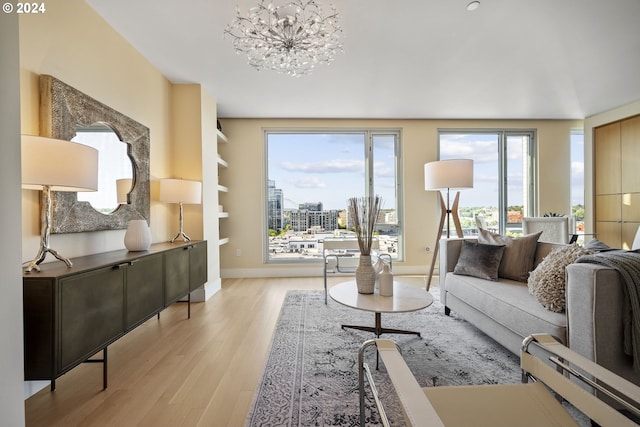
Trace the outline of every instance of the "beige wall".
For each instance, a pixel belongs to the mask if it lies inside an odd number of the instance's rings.
[[[423,164],[438,158],[438,129],[493,129],[498,128],[519,129],[537,129],[539,168],[539,212],[570,212],[570,129],[582,127],[582,121],[487,121],[465,120],[292,120],[226,119],[221,121],[224,131],[230,141],[222,150],[223,157],[231,166],[224,177],[231,191],[221,198],[230,216],[222,225],[222,234],[230,236],[230,243],[221,248],[221,263],[222,277],[232,277],[309,275],[320,274],[321,270],[317,265],[309,267],[297,265],[265,264],[263,260],[264,233],[263,228],[264,208],[264,148],[263,133],[265,128],[312,128],[316,129],[357,128],[400,128],[402,132],[404,222],[405,228],[405,262],[394,264],[394,271],[404,273],[425,274],[431,256],[425,252],[425,247],[434,247],[439,212],[435,192],[424,192],[423,175]]]
[[[194,180],[203,182],[202,204],[198,205],[184,205],[184,229],[186,234],[193,239],[203,239],[208,241],[208,271],[209,281],[205,287],[192,295],[192,300],[201,301],[208,299],[211,295],[221,288],[219,260],[219,248],[217,243],[219,235],[218,223],[217,162],[217,139],[216,126],[217,108],[214,100],[197,84],[178,84],[172,86],[172,98],[171,113],[173,125],[171,151],[172,178]],[[169,208],[173,210],[172,237],[178,230],[178,206],[174,205]]]
[[[50,74],[68,84],[150,128],[151,143],[150,156],[150,174],[152,180],[171,176],[170,141],[170,110],[171,84],[126,41],[116,32],[82,0],[69,0],[62,2],[47,3],[47,13],[40,15],[21,15],[20,20],[20,61],[21,133],[39,135],[39,88],[38,79],[40,74]],[[70,258],[77,256],[123,248],[124,230],[85,233],[60,234],[52,235],[51,246]],[[39,244],[39,192],[23,190],[23,241],[22,260],[26,261],[34,257]],[[150,225],[154,242],[166,240],[172,230],[171,213],[170,207],[152,200]]]

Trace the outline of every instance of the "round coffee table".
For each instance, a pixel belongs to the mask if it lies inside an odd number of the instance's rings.
[[[381,296],[377,293],[371,294],[362,294],[358,293],[355,280],[340,283],[332,287],[329,292],[332,299],[341,304],[349,307],[375,313],[375,326],[342,325],[343,329],[348,328],[372,332],[379,338],[382,333],[411,334],[420,336],[420,332],[395,329],[383,328],[381,324],[381,313],[399,313],[416,311],[430,306],[433,302],[433,298],[425,289],[405,284],[400,279],[394,279],[393,296]]]

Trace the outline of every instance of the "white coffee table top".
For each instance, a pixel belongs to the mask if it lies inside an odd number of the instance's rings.
[[[381,313],[395,313],[416,311],[430,306],[433,302],[433,297],[424,288],[408,285],[401,282],[401,280],[395,279],[394,284],[393,296],[381,296],[377,293],[371,294],[362,294],[358,293],[355,280],[340,283],[334,286],[330,289],[329,294],[333,300],[346,306],[366,311]]]

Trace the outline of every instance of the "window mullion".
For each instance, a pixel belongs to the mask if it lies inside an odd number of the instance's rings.
[[[365,181],[366,179],[365,194],[367,196],[374,196],[373,167],[373,137],[372,132],[366,130],[365,145]]]

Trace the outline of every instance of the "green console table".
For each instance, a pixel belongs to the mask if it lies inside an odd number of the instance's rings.
[[[187,243],[180,242],[155,244],[147,251],[139,252],[115,251],[75,258],[70,269],[61,261],[41,264],[41,272],[24,273],[23,280],[24,350],[25,380],[49,380],[54,391],[56,379],[79,364],[85,362],[103,362],[103,388],[107,388],[107,347],[116,340],[178,300],[187,298],[188,314],[190,318],[190,292],[203,285],[207,280],[207,241],[192,241]],[[102,351],[102,359],[91,358]]]

